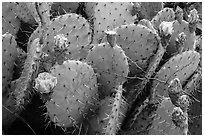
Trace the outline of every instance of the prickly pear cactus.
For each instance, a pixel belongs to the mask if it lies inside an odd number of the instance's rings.
[[[36,39],[33,43],[29,51],[28,50],[28,55],[24,64],[22,73],[20,77],[16,80],[11,82],[9,88],[7,96],[4,96],[4,102],[3,100],[4,109],[2,113],[3,113],[3,129],[7,129],[14,121],[17,117],[28,104],[31,100],[33,95],[32,88],[33,79],[35,78],[36,73],[38,70],[38,63],[37,61],[40,55],[40,50],[39,39]]]
[[[169,8],[165,8],[163,9],[157,13],[157,14],[151,21],[156,30],[158,30],[159,26],[160,25],[162,21],[174,21],[175,15],[174,11],[172,10],[174,9]]]
[[[136,16],[132,16],[131,11],[132,13],[133,8],[133,4],[129,2],[101,2],[97,4],[94,10],[94,33],[93,42],[96,43],[100,43],[104,35],[104,31],[109,30],[111,30],[121,25],[129,24],[134,23]]]
[[[152,129],[149,130],[149,134],[154,135],[164,134],[173,135],[180,135],[184,134],[182,129],[178,126],[177,125],[178,121],[173,121],[174,119],[174,112],[175,106],[174,106],[169,98],[164,98],[162,102],[159,105],[156,112],[156,115],[153,121],[152,125]],[[179,117],[181,116],[176,116]]]
[[[139,16],[139,18],[144,19],[146,19],[151,20],[163,7],[163,3],[161,2],[134,2],[134,5],[136,9],[135,9]]]
[[[16,11],[16,5],[12,2],[3,2],[2,5],[2,34],[6,33],[7,32],[11,33],[13,36],[17,36],[16,35],[20,27],[20,20],[17,16]]]
[[[201,72],[202,71],[196,70],[194,74],[192,75],[188,81],[189,82],[185,85],[184,90],[186,92],[190,94],[193,94],[197,92],[197,89],[199,89],[199,85],[201,84],[202,78]]]
[[[14,70],[15,72],[13,76],[13,80],[18,79],[20,76],[23,70],[23,68],[25,61],[27,57],[27,53],[22,49],[18,47],[17,49],[18,55],[15,61],[14,66],[15,64]]]
[[[49,97],[44,106],[48,109],[46,114],[49,118],[50,122],[52,122],[57,126],[64,128],[73,127],[71,126],[76,126],[82,122],[82,120],[87,118],[90,116],[90,112],[93,111],[98,100],[98,92],[97,85],[96,76],[91,66],[90,66],[85,63],[78,61],[70,60],[66,60],[62,65],[58,65],[54,66],[51,70],[51,77],[46,77],[50,75],[44,75],[40,78],[37,79],[38,83],[36,86],[37,89],[44,89],[39,92],[50,93]],[[55,83],[51,84],[53,79]],[[56,77],[57,80],[54,79],[52,77]]]
[[[127,103],[123,100],[122,95],[122,85],[120,85],[116,91],[115,97],[106,97],[105,99],[101,100],[98,108],[95,114],[91,119],[90,117],[89,125],[89,129],[88,133],[91,134],[98,134],[103,135],[101,134],[111,135],[115,135],[120,128],[121,125],[125,117],[125,114],[127,110]]]
[[[85,4],[84,2],[85,10],[85,11],[89,19],[90,17],[90,20],[92,16],[93,18],[94,14],[95,8],[98,4],[98,2],[86,2]]]
[[[181,9],[178,5],[176,8],[175,14],[175,18],[180,24],[182,22],[183,18],[183,9]]]
[[[91,30],[88,21],[79,15],[72,13],[73,14],[68,14],[62,15],[58,17],[53,19],[50,24],[47,31],[46,32],[43,42],[45,46],[43,49],[44,52],[48,54],[54,52],[54,37],[59,34],[64,34],[64,35],[68,40],[69,49],[68,52],[67,52],[70,57],[70,59],[77,59],[81,58],[80,55],[80,51],[89,47],[89,45],[91,41]],[[72,57],[75,56],[77,57]]]
[[[172,134],[177,135],[202,134],[202,70],[201,66],[202,42],[202,19],[201,2],[109,2],[2,2],[2,9],[2,94],[2,134],[87,134],[96,135],[139,134],[149,135]]]
[[[132,126],[131,130],[124,132],[120,133],[123,134],[128,134],[133,135],[131,134],[146,135],[165,135],[163,134],[172,135],[182,135],[184,131],[182,128],[176,126],[173,121],[172,118],[172,113],[175,107],[172,103],[170,99],[171,98],[163,98],[162,102],[159,104],[148,104],[141,112],[138,116],[135,122]]]
[[[32,91],[32,84],[34,80],[33,79],[35,78],[38,71],[39,66],[39,62],[41,55],[42,46],[39,42],[39,38],[34,40],[28,52],[26,60],[24,64],[23,70],[21,75],[20,78],[15,81],[17,86],[16,87],[12,94],[15,96],[16,106],[20,108],[26,105],[30,100],[33,94]]]
[[[29,12],[38,24],[47,25],[51,24],[50,23],[50,15],[51,3],[47,2],[25,2],[25,4],[26,4],[29,11]]]
[[[197,68],[200,60],[200,54],[195,51],[187,51],[173,57],[166,63],[165,63],[157,73],[153,82],[151,90],[152,97],[153,102],[157,102],[159,98],[163,96],[167,96],[167,92],[169,84],[169,82],[173,79],[177,77],[180,81],[182,85],[183,85],[188,78],[192,75]]]
[[[105,130],[108,122],[108,118],[112,108],[111,106],[112,106],[114,99],[115,98],[111,97],[107,96],[107,97],[101,100],[99,105],[98,106],[97,110],[96,108],[96,113],[91,118],[90,116],[88,127],[88,134],[92,135],[96,135],[98,134],[100,135],[105,134]]]
[[[133,83],[129,86],[127,87],[131,89],[132,90],[128,90],[128,94],[126,95],[125,96],[127,101],[130,106],[134,106],[134,109],[133,108],[129,109],[128,107],[128,111],[129,113],[127,117],[129,118],[129,119],[125,121],[125,126],[123,126],[123,129],[127,130],[127,129],[131,128],[132,124],[136,121],[138,116],[141,112],[148,104],[149,100],[148,98],[143,98],[146,96],[143,96],[146,89],[146,87],[152,76],[153,77],[155,74],[155,72],[160,62],[161,61],[165,51],[161,44],[159,46],[156,54],[150,58],[150,63],[146,72],[145,77],[144,75],[140,82]],[[142,102],[140,101],[135,104],[137,104],[135,107],[134,104],[137,100],[142,98],[146,99]]]
[[[202,134],[202,111],[201,113],[202,107],[202,91],[201,93],[202,87],[201,88],[202,82],[202,78],[201,71],[196,71],[193,75],[189,80],[188,82],[184,87],[184,91],[192,96],[188,96],[190,97],[191,101],[188,111],[189,117],[189,133],[194,135],[198,135]]]
[[[27,23],[35,25],[33,24],[36,24],[36,22],[30,11],[29,7],[27,5],[29,5],[29,3],[30,2],[19,2],[14,3],[16,4],[16,8],[17,8],[16,14],[18,17],[18,18]],[[27,3],[28,3],[28,4],[25,4]]]
[[[202,108],[202,94],[201,89],[202,91],[202,87],[200,84],[200,88],[199,88],[195,91],[194,96],[197,100],[199,100],[199,102],[197,101],[194,101],[189,107],[188,116],[189,114],[189,133],[193,135],[201,135],[202,133],[202,110],[201,112]]]
[[[36,2],[35,5],[37,13],[38,17],[39,15],[40,21],[37,22],[39,22],[43,25],[45,25],[49,26],[50,22],[50,17],[51,3],[47,2]]]
[[[194,10],[191,10],[188,16],[189,27],[189,31],[192,33],[195,32],[197,25],[198,21],[199,23],[199,18],[198,13],[196,9],[192,9]]]
[[[183,33],[182,32],[186,35],[186,39],[183,45],[183,51],[191,50],[195,50],[195,41],[196,37],[195,36],[195,32],[191,33],[189,29],[189,23],[184,20],[180,21],[182,22],[180,24],[176,19],[173,23],[173,30],[174,30],[172,34],[170,39],[170,43],[168,47],[167,48],[167,52],[165,56],[168,56],[165,58],[169,58],[173,56],[177,51],[176,40],[178,36],[179,38],[179,34]]]
[[[124,112],[125,113],[126,113],[127,107],[127,103],[123,100],[122,95],[122,93],[123,89],[121,84],[120,87],[119,85],[117,90],[116,88],[116,93],[113,104],[112,105],[112,109],[110,114],[109,112],[108,120],[109,120],[106,127],[105,132],[106,135],[115,135],[120,128],[121,125],[125,116]]]
[[[29,38],[27,45],[27,49],[28,51],[30,47],[34,40],[41,37],[41,36],[44,32],[45,31],[43,27],[42,26],[38,26],[33,32]]]
[[[116,32],[114,31],[107,31],[106,33],[107,41],[109,42],[98,44],[100,45],[95,45],[90,51],[87,57],[87,61],[91,63],[96,72],[99,76],[98,77],[98,81],[100,84],[99,89],[100,87],[100,94],[105,95],[110,95],[113,89],[119,85],[123,84],[126,80],[127,74],[128,76],[129,69],[128,65],[127,58],[124,52],[116,43]]]
[[[79,6],[79,2],[53,2],[51,8],[51,12],[52,16],[58,16],[68,13],[76,13],[77,9]]]
[[[12,80],[14,71],[13,72],[14,67],[14,63],[16,59],[18,54],[17,49],[17,44],[15,40],[15,37],[11,35],[13,34],[8,33],[4,33],[6,34],[2,35],[2,89],[3,95],[6,91],[6,87],[7,89],[8,85],[11,81]]]
[[[156,34],[150,29],[142,25],[138,24],[139,25],[131,24],[129,25],[123,25],[119,27],[116,29],[117,33],[117,39],[116,43],[124,50],[129,59],[130,69],[130,74],[134,75],[143,72],[147,69],[148,65],[148,62],[149,58],[155,54],[158,48],[159,42]]]
[[[147,27],[152,30],[155,34],[157,33],[152,24],[149,20],[145,19],[141,19],[143,20],[140,20],[138,24],[140,24]]]

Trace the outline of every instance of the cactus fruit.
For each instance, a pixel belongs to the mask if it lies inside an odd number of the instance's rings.
[[[100,92],[101,96],[106,95],[110,95],[113,89],[119,85],[123,84],[126,80],[127,74],[128,76],[129,69],[128,65],[127,58],[124,52],[116,43],[116,32],[114,31],[107,31],[106,33],[108,42],[99,44],[100,45],[95,45],[89,52],[89,53],[87,57],[87,61],[91,63],[96,72],[99,76],[98,81],[100,84],[99,89],[100,87]]]
[[[183,20],[182,20],[180,24],[176,19],[173,23],[173,30],[174,30],[172,34],[170,39],[170,43],[166,50],[167,50],[167,52],[165,56],[167,57],[165,58],[169,58],[173,56],[172,55],[177,52],[176,40],[178,36],[179,38],[179,34],[183,32],[186,36],[186,39],[183,46],[183,51],[190,50],[194,50],[195,48],[195,32],[191,33],[188,26],[189,26],[189,23]]]
[[[65,37],[63,34],[58,34],[60,35],[57,35],[54,37],[55,41],[55,45],[54,49],[57,50],[64,50],[68,49],[68,39],[66,38]]]
[[[44,84],[48,84],[45,89],[55,86],[53,87],[50,97],[50,100],[47,100],[45,104],[47,111],[46,115],[49,117],[50,121],[54,122],[55,125],[65,128],[76,126],[82,122],[82,119],[88,118],[90,113],[88,112],[94,111],[95,105],[98,100],[98,94],[96,76],[91,66],[90,66],[85,63],[78,61],[71,60],[67,60],[61,65],[55,65],[51,70],[51,77],[46,74],[42,74],[43,78],[38,77],[35,81],[39,81],[36,87],[40,89],[43,89]],[[57,77],[57,85],[55,79],[52,77]],[[55,81],[52,86],[52,78]],[[49,81],[44,81],[45,78]]]
[[[160,25],[159,26],[159,32],[158,30],[160,37],[165,36],[172,35],[173,31],[174,33],[173,26],[173,22],[170,22],[162,21]]]
[[[42,94],[44,94],[51,93],[55,86],[56,86],[57,82],[57,78],[55,77],[54,77],[48,73],[46,72],[42,73],[39,73],[37,78],[35,80],[35,89],[37,89],[39,93],[40,92]]]
[[[189,96],[185,95],[181,95],[178,100],[178,104],[180,108],[181,108],[183,112],[187,112],[187,111],[189,108],[190,104],[190,100]]]
[[[13,36],[9,33],[5,33],[2,37],[2,92],[5,93],[6,91],[7,86],[8,88],[8,84],[10,84],[11,80],[12,80],[14,71],[13,72],[14,67],[14,63],[18,55],[17,48],[17,44],[15,40],[15,37]]]
[[[197,22],[199,18],[198,13],[196,9],[192,9],[194,10],[191,10],[189,15],[188,16],[188,22],[191,23]]]
[[[198,21],[199,23],[199,18],[198,13],[196,9],[192,9],[194,10],[191,10],[189,15],[188,18],[189,26],[189,30],[191,33],[195,32],[195,31],[197,27]]]
[[[175,15],[175,14],[173,10],[174,9],[169,8],[165,8],[163,9],[157,13],[157,14],[151,21],[156,30],[158,30],[159,26],[160,25],[162,21],[168,21],[166,22],[174,21]]]
[[[179,54],[183,52],[185,41],[187,40],[186,36],[184,32],[180,33],[176,39],[176,47]]]
[[[177,78],[176,78],[171,81],[170,82],[168,89],[168,94],[170,98],[172,103],[177,107],[179,107],[185,112],[186,112],[189,106],[189,102],[190,104],[189,99],[190,99],[187,95],[186,96],[184,91],[183,91],[181,83],[179,79]]]
[[[133,75],[139,74],[147,69],[148,65],[148,61],[150,57],[154,55],[158,48],[159,42],[157,36],[157,34],[153,33],[153,31],[146,27],[142,25],[138,24],[139,25],[131,24],[129,25],[123,25],[117,28],[116,29],[117,33],[116,40],[117,38],[116,42],[125,52],[129,59],[130,69],[130,74]]]
[[[183,135],[187,135],[188,133],[188,116],[187,111],[183,111],[180,107],[176,107],[173,109],[172,116],[172,120],[176,127],[180,128],[181,134]]]
[[[133,4],[129,2],[101,2],[97,4],[94,11],[94,35],[93,40],[94,44],[99,43],[100,43],[102,39],[104,36],[104,31],[109,30],[111,30],[121,25],[129,24],[134,23],[136,16],[132,16],[131,13],[133,9]]]
[[[136,9],[135,9],[138,14],[139,18],[144,19],[146,19],[151,20],[157,13],[158,12],[163,8],[163,3],[161,2],[135,2],[134,4]]]
[[[17,36],[16,35],[20,27],[20,19],[17,17],[16,12],[16,5],[12,2],[3,2],[2,5],[2,34],[6,33],[7,32],[11,33],[13,36]]]
[[[64,34],[64,36],[68,39],[69,49],[68,53],[70,57],[74,56],[75,54],[79,54],[80,56],[80,51],[89,47],[89,45],[91,41],[91,32],[89,24],[86,19],[76,14],[72,13],[73,14],[68,14],[62,15],[52,20],[50,25],[49,26],[47,31],[46,32],[43,42],[45,46],[43,49],[43,51],[49,55],[49,54],[53,52],[55,44],[54,43],[54,37],[59,34]],[[75,59],[79,59],[77,58],[72,58]]]
[[[52,2],[51,11],[52,16],[58,16],[68,13],[76,13],[77,10],[79,6],[79,2],[54,2],[53,4]]]
[[[178,101],[180,97],[183,93],[183,91],[181,83],[179,79],[177,78],[176,78],[171,81],[170,82],[168,88],[168,94],[171,100],[171,101],[175,106],[179,107]]]
[[[56,63],[60,65],[63,64],[64,61],[67,60],[66,53],[64,52],[68,51],[68,49],[69,47],[67,38],[62,34],[57,34],[59,35],[54,36],[54,48],[53,46],[54,52],[50,53],[49,55],[45,53],[44,54],[43,58],[41,59],[42,63],[42,68],[43,68],[47,71],[49,72],[51,67],[55,64],[56,64]]]
[[[160,97],[163,96],[167,96],[167,93],[169,82],[176,77],[180,80],[181,84],[183,85],[186,80],[193,74],[197,67],[200,59],[200,54],[194,51],[186,51],[171,58],[168,62],[164,64],[160,70],[158,71],[156,77],[155,75],[155,79],[152,85],[151,92],[153,100],[157,102]]]
[[[192,10],[192,11],[189,18],[189,22],[187,22],[184,20],[177,20],[173,21],[173,28],[174,32],[172,34],[170,39],[170,43],[168,47],[167,48],[167,53],[164,55],[166,56],[165,58],[167,59],[171,57],[172,57],[173,54],[177,52],[176,40],[182,32],[186,35],[186,39],[183,45],[183,51],[190,50],[195,50],[195,44],[196,38],[195,34],[196,24],[198,19],[196,10]],[[179,18],[181,18],[180,16]]]

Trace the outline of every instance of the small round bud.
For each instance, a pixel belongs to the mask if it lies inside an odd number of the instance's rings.
[[[45,93],[49,93],[53,91],[52,90],[57,84],[57,78],[53,76],[49,73],[45,72],[38,74],[38,76],[35,80],[35,89],[37,89],[41,94]]]

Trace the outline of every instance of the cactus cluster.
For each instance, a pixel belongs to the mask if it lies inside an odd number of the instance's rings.
[[[174,135],[202,134],[202,95],[202,28],[199,24],[202,20],[199,3],[182,3],[176,3],[171,7],[172,3],[158,2],[2,2],[2,128],[3,134],[50,134],[115,135],[133,134],[154,135],[159,135],[163,134]],[[26,28],[31,31],[27,33]],[[26,35],[26,38],[20,35]]]

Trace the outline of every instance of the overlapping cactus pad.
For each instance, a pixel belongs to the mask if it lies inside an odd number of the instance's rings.
[[[202,2],[73,2],[2,2],[2,134],[9,135],[109,135],[202,135]]]

